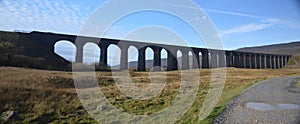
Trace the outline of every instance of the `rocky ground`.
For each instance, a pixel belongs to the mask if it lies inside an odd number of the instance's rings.
[[[273,123],[286,124],[300,124],[300,92],[294,90],[296,87],[292,85],[294,81],[300,79],[300,77],[287,77],[283,78],[277,78],[260,82],[242,93],[231,102],[223,113],[215,119],[214,123],[219,124],[231,124],[260,123],[275,124]]]

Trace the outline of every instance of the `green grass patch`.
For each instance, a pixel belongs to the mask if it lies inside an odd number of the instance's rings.
[[[228,103],[231,101],[243,91],[248,88],[252,86],[254,84],[258,82],[264,80],[262,79],[257,79],[248,84],[239,86],[231,86],[235,83],[227,83],[223,92],[220,100],[216,107],[213,110],[208,117],[204,119],[204,120],[199,123],[204,124],[209,124],[213,122],[216,117],[218,117],[227,106],[227,102]]]
[[[295,65],[297,64],[297,62],[300,62],[300,56],[292,56],[288,63],[288,66]],[[300,63],[298,63],[298,64],[299,64]]]
[[[298,82],[294,85],[299,88],[300,88],[300,80],[298,80]]]

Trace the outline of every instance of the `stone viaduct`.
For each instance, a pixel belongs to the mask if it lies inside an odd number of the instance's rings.
[[[164,48],[167,52],[167,70],[178,70],[178,63],[177,53],[179,50],[182,54],[181,70],[187,69],[206,68],[231,67],[241,68],[258,69],[262,69],[269,68],[276,69],[281,68],[286,65],[291,56],[292,55],[269,54],[259,53],[255,53],[236,51],[232,51],[211,49],[191,47],[180,46],[161,44],[148,43],[140,42],[119,40],[102,38],[84,37],[83,36],[67,35],[49,33],[37,32],[23,34],[29,37],[33,40],[38,41],[45,45],[49,46],[49,50],[53,52],[55,43],[59,41],[64,40],[72,42],[76,47],[76,62],[83,63],[83,46],[87,43],[94,43],[99,46],[100,50],[100,63],[107,65],[108,53],[108,47],[113,44],[119,47],[121,51],[120,62],[120,70],[124,70],[128,69],[128,48],[133,45],[138,51],[138,64],[137,71],[146,71],[146,48],[151,48],[154,54],[153,61],[153,67],[161,67],[161,52]],[[192,52],[192,56],[188,54]]]

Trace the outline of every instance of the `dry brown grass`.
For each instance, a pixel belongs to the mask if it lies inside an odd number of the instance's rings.
[[[58,122],[62,123],[67,122],[73,123],[78,122],[84,122],[95,123],[95,121],[87,114],[79,100],[73,85],[72,73],[68,72],[48,71],[29,69],[6,67],[0,67],[0,112],[11,110],[16,111],[20,117],[19,122],[28,123],[38,122],[39,123]],[[160,110],[168,106],[175,97],[180,84],[180,75],[179,71],[173,71],[171,72],[167,72],[167,84],[165,88],[158,97],[148,100],[141,101],[128,98],[128,97],[120,92],[114,84],[111,72],[97,72],[97,79],[102,90],[111,103],[116,106],[125,110],[126,112],[138,114],[150,114]],[[279,69],[275,70],[267,69],[259,70],[228,68],[226,82],[222,97],[211,115],[201,123],[209,123],[225,108],[226,103],[246,88],[259,81],[271,78],[298,75],[300,74],[298,69]],[[201,107],[208,90],[211,75],[209,69],[201,69],[200,88],[192,107],[182,118],[178,123],[200,123],[198,119],[199,110]],[[131,72],[130,74],[134,83],[139,87],[146,87],[150,81],[148,72]]]

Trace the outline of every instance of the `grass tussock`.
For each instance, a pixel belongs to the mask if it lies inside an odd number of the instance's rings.
[[[297,83],[294,85],[299,88],[300,88],[300,78]]]
[[[299,68],[300,66],[300,56],[292,56],[288,63],[286,67],[290,68],[288,67],[292,68],[296,68],[295,67]]]
[[[16,112],[20,118],[17,122],[24,123],[97,123],[85,110],[79,100],[75,90],[71,73],[69,72],[48,71],[7,67],[0,67],[0,113],[11,110]],[[201,69],[200,74],[200,81],[199,90],[192,106],[184,116],[176,123],[211,123],[215,117],[217,117],[229,101],[245,89],[259,81],[271,78],[288,76],[299,75],[299,70],[290,68],[288,69],[279,69],[275,70],[267,69],[258,70],[254,69],[245,69],[227,68],[226,81],[222,96],[211,114],[204,121],[199,121],[198,116],[203,103],[209,89],[211,74],[211,70],[207,69]],[[148,115],[154,113],[163,109],[170,105],[175,98],[179,89],[181,77],[180,71],[165,72],[167,76],[165,87],[159,95],[151,99],[145,100],[139,100],[133,99],[127,96],[120,91],[115,84],[115,80],[119,80],[113,78],[111,72],[97,72],[96,75],[99,86],[106,97],[113,105],[129,113],[136,114],[141,114]],[[138,72],[130,71],[131,79],[136,87],[143,88],[149,86],[150,81],[148,72]],[[4,122],[2,119],[0,123]]]

